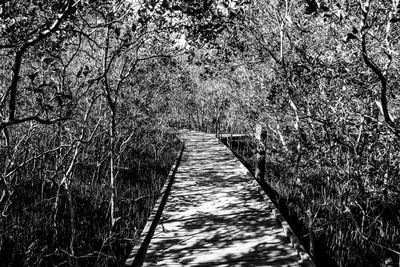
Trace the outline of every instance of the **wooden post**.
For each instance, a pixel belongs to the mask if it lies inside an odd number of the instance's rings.
[[[217,116],[215,124],[215,128],[216,138],[219,139],[219,119]]]
[[[257,144],[256,153],[256,161],[255,176],[256,180],[260,182],[265,183],[265,171],[266,157],[265,159],[266,154],[265,141],[267,133],[263,128],[261,124],[256,125],[256,131],[255,136]]]

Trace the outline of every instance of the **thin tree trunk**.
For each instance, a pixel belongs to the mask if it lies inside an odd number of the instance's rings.
[[[115,117],[113,113],[112,118],[112,120],[110,130],[110,144],[111,148],[110,159],[110,186],[111,192],[110,207],[111,227],[112,228],[114,227],[115,221],[115,206],[116,198],[115,177],[115,127]]]
[[[66,191],[70,213],[71,235],[70,243],[70,247],[71,255],[75,256],[74,245],[76,237],[75,211],[73,204],[72,195],[70,189],[71,179],[71,175],[76,162],[77,157],[79,153],[79,143],[75,148],[74,154],[72,159],[67,170],[64,175],[63,178],[58,186],[54,204],[53,224],[54,230],[54,242],[58,244],[58,235],[59,237],[57,219],[59,208],[61,193],[62,188],[64,187]]]
[[[283,135],[280,130],[280,125],[278,124],[277,123],[276,132],[278,135],[280,140],[283,147],[286,152],[288,151],[288,148],[285,140]]]
[[[70,213],[71,234],[70,245],[71,254],[75,256],[75,251],[74,249],[75,245],[76,233],[75,212],[73,200],[71,190],[71,181],[72,183],[71,175],[73,168],[75,165],[77,157],[79,153],[79,143],[75,149],[74,155],[66,174],[66,182],[65,187],[66,189]]]
[[[113,229],[115,224],[115,209],[116,199],[115,176],[115,149],[116,127],[116,100],[112,96],[111,88],[109,84],[108,77],[108,73],[107,65],[109,64],[108,59],[109,50],[110,44],[109,40],[110,36],[110,27],[107,27],[106,34],[106,42],[105,46],[103,67],[104,77],[104,83],[108,105],[111,114],[110,131],[110,188],[111,192],[110,201],[110,217],[111,229]]]

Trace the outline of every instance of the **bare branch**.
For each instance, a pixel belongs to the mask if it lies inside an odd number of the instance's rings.
[[[58,118],[50,119],[45,119],[40,117],[36,115],[37,116],[29,116],[24,118],[18,119],[14,119],[10,121],[4,121],[0,123],[0,131],[1,131],[7,128],[8,126],[15,125],[26,122],[30,121],[34,121],[39,123],[42,124],[49,125],[54,124],[58,122],[65,121],[71,118],[67,117]]]

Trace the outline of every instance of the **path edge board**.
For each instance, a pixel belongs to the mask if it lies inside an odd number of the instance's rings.
[[[174,179],[176,173],[180,164],[184,149],[185,149],[185,143],[181,140],[181,146],[177,156],[170,170],[166,180],[162,189],[160,193],[161,197],[157,201],[147,221],[147,222],[138,239],[135,243],[130,254],[125,262],[125,267],[137,267],[142,266],[146,255],[148,246],[151,240],[155,230],[161,217],[163,210],[168,198]]]

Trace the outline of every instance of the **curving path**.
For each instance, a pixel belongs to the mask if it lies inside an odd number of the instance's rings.
[[[300,258],[274,217],[272,213],[273,205],[265,202],[252,181],[246,175],[247,170],[224,145],[220,144],[213,135],[189,131],[180,131],[181,138],[185,143],[185,149],[171,191],[156,229],[148,247],[143,266],[249,266],[299,266]]]

